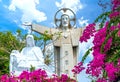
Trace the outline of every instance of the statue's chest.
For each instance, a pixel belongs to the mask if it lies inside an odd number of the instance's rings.
[[[54,45],[57,46],[61,46],[63,44],[72,44],[71,39],[71,32],[69,31],[65,32],[63,32],[59,35],[61,36],[55,36],[53,37]]]
[[[60,35],[62,36],[58,39],[62,42],[61,43],[71,44],[71,33],[69,32],[64,32]]]
[[[28,59],[34,59],[32,60],[36,59],[36,58],[35,54],[34,49],[27,48],[24,52],[24,54],[27,58]]]
[[[70,38],[71,33],[69,32],[64,32],[62,33],[61,34],[61,38],[64,39]]]

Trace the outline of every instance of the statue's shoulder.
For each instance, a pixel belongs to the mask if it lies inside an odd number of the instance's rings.
[[[58,28],[51,28],[50,33],[53,34],[60,31],[60,29]]]

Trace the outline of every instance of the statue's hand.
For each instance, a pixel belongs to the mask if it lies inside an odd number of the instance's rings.
[[[21,25],[27,26],[31,26],[33,24],[30,22],[25,22]]]

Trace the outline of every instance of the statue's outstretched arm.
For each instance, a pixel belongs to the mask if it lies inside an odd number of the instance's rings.
[[[43,26],[36,24],[32,24],[32,30],[41,34],[44,34],[45,31],[48,31],[49,34],[51,34],[51,28]]]

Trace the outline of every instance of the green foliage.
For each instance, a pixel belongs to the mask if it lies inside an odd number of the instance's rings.
[[[45,31],[44,33],[40,38],[44,40],[45,42],[52,39],[53,35],[54,34],[49,34],[48,31]]]
[[[9,69],[8,71],[9,67],[9,58],[8,60],[9,56],[7,53],[6,53],[2,51],[0,51],[0,75],[7,73],[9,73]]]
[[[120,16],[112,18],[109,18],[109,15],[115,11],[108,11],[110,12],[106,12],[102,14],[99,16],[98,17],[95,21],[95,23],[99,22],[101,19],[100,28],[104,28],[102,27],[104,26],[106,21],[110,22],[109,23],[107,27],[107,31],[106,35],[107,33],[105,40],[102,44],[101,49],[101,53],[106,53],[104,51],[104,47],[109,38],[112,37],[112,41],[113,39],[112,44],[110,50],[105,54],[108,54],[106,58],[106,62],[114,62],[116,64],[117,61],[120,57],[120,49],[119,51],[120,47],[120,39],[117,33],[118,33],[119,29],[115,29],[114,31],[110,31],[111,26],[117,26],[119,24],[120,20],[119,18]],[[118,9],[115,10],[119,11],[120,11],[120,10],[119,6]]]
[[[105,22],[107,21],[105,20],[109,20],[109,15],[111,12],[110,11],[108,12],[103,13],[96,18],[94,22],[97,23],[98,22],[99,23],[100,21],[100,28],[102,28],[103,27]]]
[[[13,35],[10,31],[6,31],[8,32],[0,32],[0,50],[2,50],[8,53],[9,55],[11,51],[15,49],[20,50],[22,46],[23,48],[24,44],[25,43],[20,42],[17,38],[17,37]]]
[[[34,71],[35,69],[35,67],[31,65],[30,72]]]
[[[54,53],[49,53],[45,55],[44,63],[47,65],[49,65],[53,62],[51,58],[51,57],[53,54]]]
[[[86,58],[87,58],[90,53],[91,50],[92,52],[92,48],[91,48],[89,49],[88,49],[82,58],[82,62],[84,62]]]
[[[0,62],[1,60],[0,65],[0,75],[4,74],[9,73],[9,60],[10,58],[9,57],[12,50],[17,50],[15,49],[20,50],[21,50],[25,44],[20,41],[17,36],[13,35],[12,32],[8,31],[4,32],[0,32]],[[18,36],[22,36],[20,33],[22,32],[20,30],[16,31],[19,32]]]
[[[110,50],[106,53],[108,54],[106,60],[108,62],[114,62],[116,64],[118,59],[120,58],[120,39],[118,35],[117,36],[118,30],[118,29],[114,31],[113,31],[111,35],[113,39],[112,44]]]

